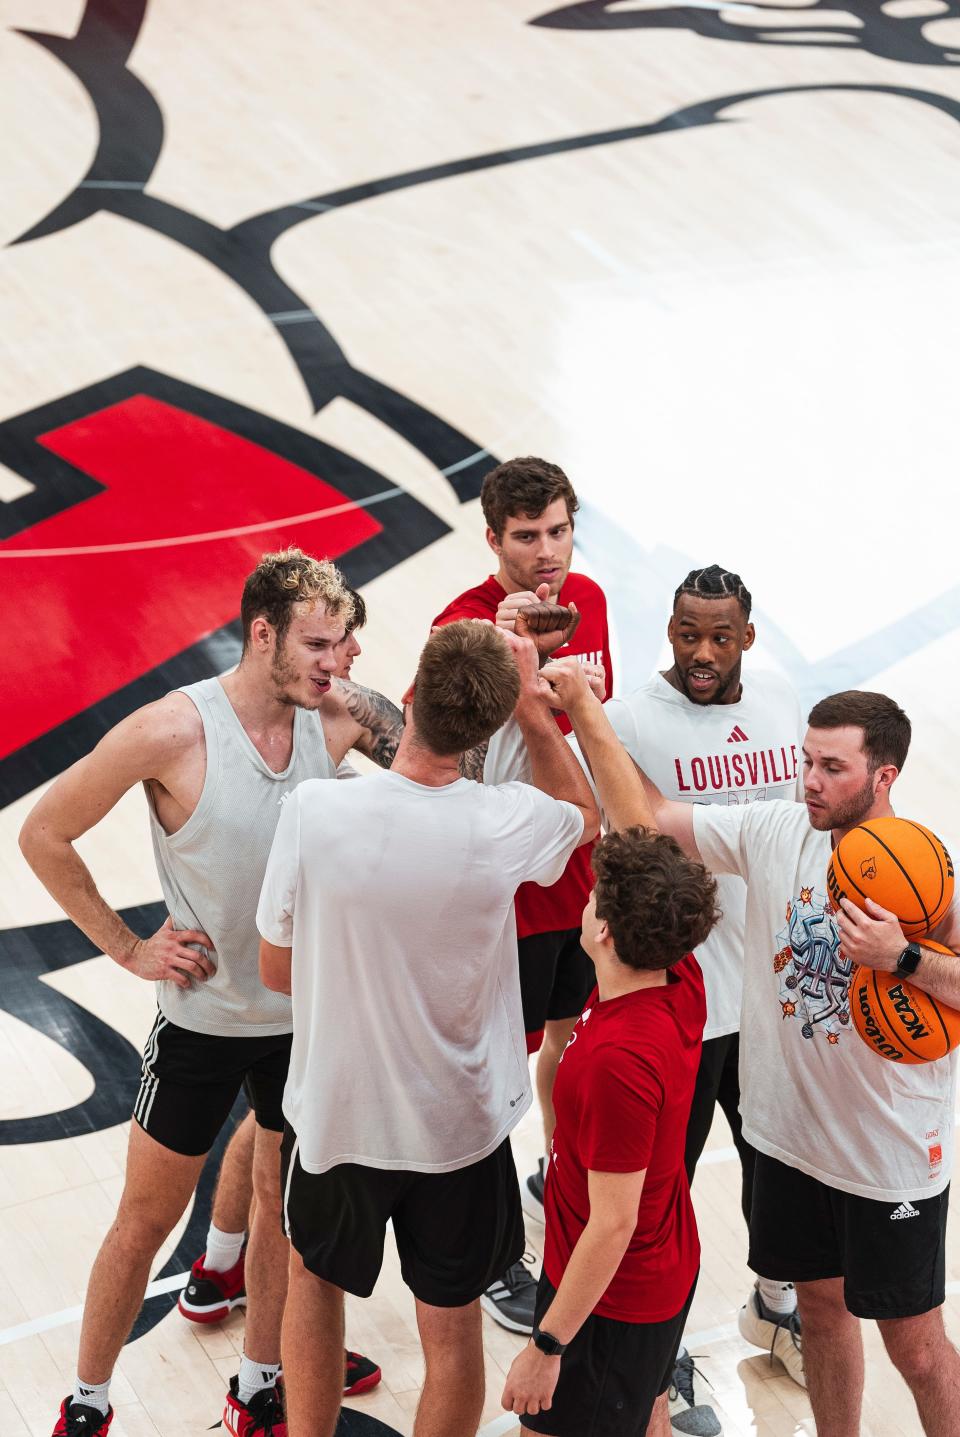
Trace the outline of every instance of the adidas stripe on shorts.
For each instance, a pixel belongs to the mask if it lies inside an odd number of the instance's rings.
[[[801,1282],[843,1277],[846,1307],[855,1317],[881,1319],[914,1317],[942,1305],[945,1297],[945,1237],[950,1188],[925,1199],[878,1201],[841,1192],[764,1154],[757,1153],[750,1227],[749,1267],[760,1276],[776,1280]]]
[[[171,1023],[159,1011],[143,1050],[140,1086],[131,1115],[143,1130],[168,1149],[187,1156],[203,1156],[212,1146],[242,1087],[261,1127],[281,1133],[283,1127],[282,1099],[289,1063],[292,1039],[291,1033],[260,1038],[212,1036],[188,1030]]]

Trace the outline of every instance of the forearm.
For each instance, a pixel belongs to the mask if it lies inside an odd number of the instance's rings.
[[[603,1296],[621,1263],[634,1230],[633,1226],[600,1224],[591,1217],[575,1246],[553,1301],[541,1319],[540,1327],[565,1345],[571,1341]]]
[[[960,957],[943,954],[927,949],[919,939],[922,952],[921,961],[915,973],[908,981],[947,1006],[960,1009]]]
[[[523,737],[530,763],[532,785],[556,799],[569,802],[580,810],[584,819],[584,833],[580,843],[589,842],[599,832],[599,817],[591,788],[582,768],[561,734],[552,713],[540,699],[533,699],[528,703],[521,703],[514,713]]]
[[[87,867],[69,841],[38,837],[25,830],[21,840],[22,851],[33,872],[66,914],[99,950],[122,966],[128,965],[138,938],[101,896]]]
[[[635,825],[654,830],[659,827],[640,773],[634,761],[616,735],[600,703],[593,701],[578,706],[569,716],[578,742],[590,766],[607,824],[612,829],[621,830]],[[653,792],[662,799],[657,790],[651,785]]]

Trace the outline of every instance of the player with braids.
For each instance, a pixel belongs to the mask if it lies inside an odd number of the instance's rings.
[[[761,670],[742,678],[743,658],[755,641],[751,595],[740,575],[717,564],[693,569],[676,588],[667,631],[675,662],[633,693],[605,705],[611,725],[632,758],[670,798],[690,803],[728,806],[799,797],[798,766],[803,724],[796,696],[781,677]],[[737,876],[719,878],[722,920],[697,952],[707,988],[707,1023],[686,1138],[685,1165],[691,1183],[718,1105],[726,1117],[742,1164],[741,1206],[749,1224],[756,1154],[740,1132],[739,1037],[742,985],[745,885]],[[741,1335],[781,1357],[794,1380],[804,1382],[795,1294],[791,1284],[761,1276],[740,1313]],[[672,1413],[676,1430],[716,1435],[721,1427],[711,1408],[699,1400],[692,1357],[682,1348],[674,1378]]]

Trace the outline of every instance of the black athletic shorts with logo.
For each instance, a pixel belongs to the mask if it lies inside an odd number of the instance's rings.
[[[843,1277],[845,1306],[856,1317],[882,1320],[919,1316],[943,1304],[945,1296],[945,1239],[950,1187],[935,1197],[906,1201],[878,1201],[844,1193],[759,1152],[755,1163],[748,1266],[760,1276],[781,1281],[803,1282]]]
[[[527,936],[518,940],[520,987],[525,1033],[529,1036],[540,1036],[547,1021],[577,1018],[596,984],[594,964],[581,946],[581,930],[577,928]]]
[[[176,1026],[159,1012],[143,1052],[140,1088],[132,1114],[142,1129],[163,1146],[186,1156],[201,1156],[210,1150],[242,1087],[254,1112],[259,1126],[280,1133],[283,1129],[282,1099],[290,1058],[292,1033],[261,1038],[209,1036]]]
[[[696,1285],[696,1278],[684,1305],[674,1318],[655,1323],[631,1323],[591,1314],[562,1354],[559,1377],[550,1409],[535,1415],[522,1415],[519,1419],[524,1428],[556,1437],[644,1437],[656,1398],[668,1389]],[[536,1323],[540,1323],[556,1292],[544,1273],[538,1285],[535,1310]]]
[[[391,1218],[404,1281],[419,1300],[436,1307],[458,1307],[470,1304],[524,1254],[525,1232],[516,1170],[508,1139],[483,1160],[453,1171],[437,1173],[385,1170],[352,1163],[340,1164],[319,1175],[306,1172],[299,1161],[296,1136],[287,1125],[281,1150],[285,1230],[308,1270],[333,1285],[362,1298],[371,1295],[382,1265],[386,1225]]]

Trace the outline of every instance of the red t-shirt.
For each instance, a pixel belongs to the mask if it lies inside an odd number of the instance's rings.
[[[670,969],[667,984],[600,1002],[595,990],[562,1055],[553,1091],[556,1123],[545,1190],[545,1231],[544,1268],[550,1283],[557,1287],[589,1217],[588,1172],[646,1172],[635,1231],[618,1269],[594,1311],[601,1316],[634,1323],[667,1321],[682,1309],[699,1268],[700,1246],[684,1163],[685,1141],[706,1016],[706,1003],[701,969],[691,954]]]
[[[580,927],[582,913],[593,884],[590,856],[592,845],[583,845],[573,853],[562,878],[550,888],[527,882],[517,890],[516,913],[518,938]],[[557,598],[564,605],[574,602],[582,616],[572,643],[559,648],[552,657],[573,656],[583,660],[603,663],[606,675],[606,698],[612,694],[612,665],[609,647],[606,598],[600,586],[585,575],[570,572]],[[452,601],[434,621],[436,627],[467,618],[494,619],[498,606],[507,595],[505,590],[493,575],[482,584],[465,592]],[[557,712],[556,717],[562,733],[570,733],[571,726],[565,714]]]

